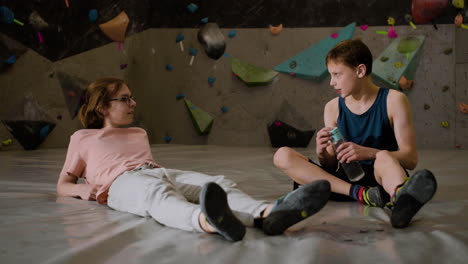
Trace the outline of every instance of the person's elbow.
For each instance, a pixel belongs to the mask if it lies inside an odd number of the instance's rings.
[[[64,187],[64,183],[60,182],[58,182],[56,186],[56,190],[57,196],[66,196],[65,194]]]
[[[64,177],[60,177],[58,181],[56,186],[56,190],[57,196],[73,196],[70,194],[74,193],[75,189],[76,182],[73,177],[66,176]]]

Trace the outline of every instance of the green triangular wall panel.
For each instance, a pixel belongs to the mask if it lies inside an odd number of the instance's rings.
[[[205,134],[209,134],[210,131],[214,121],[214,118],[208,113],[192,104],[193,103],[186,99],[184,99],[187,108],[190,114],[190,116],[197,131],[200,135]]]
[[[356,23],[351,23],[339,31],[337,37],[333,38],[330,36],[311,46],[305,50],[287,60],[275,67],[275,70],[281,72],[289,74],[293,74],[298,77],[316,81],[321,81],[328,75],[328,71],[325,60],[328,53],[335,45],[344,40],[352,38],[356,27]]]
[[[279,73],[275,71],[257,66],[246,62],[244,62],[238,59],[233,58],[231,61],[232,72],[245,83],[248,87],[267,85],[273,81],[273,80]]]
[[[400,90],[398,82],[403,75],[409,80],[413,80],[422,54],[422,50],[425,40],[425,36],[421,35],[416,36],[410,36],[397,38],[385,49],[373,63],[372,76],[378,81],[382,82],[386,87]]]

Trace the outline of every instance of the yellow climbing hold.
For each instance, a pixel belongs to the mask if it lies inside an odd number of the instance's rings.
[[[387,20],[387,23],[390,25],[395,25],[395,19],[393,17],[389,17]]]
[[[218,223],[221,223],[223,220],[223,216],[221,216],[217,219]]]
[[[449,122],[448,121],[444,121],[442,122],[441,123],[442,127],[447,128],[449,127]]]
[[[464,8],[464,0],[452,0],[452,5],[457,8],[462,9]]]
[[[304,219],[305,218],[308,216],[307,212],[303,210],[302,212],[301,210],[301,215]]]
[[[3,141],[0,143],[4,146],[6,146],[12,144],[12,140],[10,139],[8,139]]]
[[[403,67],[404,64],[401,62],[397,62],[393,65],[397,68],[399,68]]]

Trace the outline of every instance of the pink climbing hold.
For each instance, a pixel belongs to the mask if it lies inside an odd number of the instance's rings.
[[[282,122],[275,122],[274,125],[277,126],[281,126],[282,124]]]
[[[388,37],[393,38],[397,38],[398,36],[393,26],[389,28],[388,32],[387,36],[388,34]]]
[[[330,36],[335,39],[337,38],[339,34],[338,33],[334,33]]]
[[[38,37],[39,39],[39,43],[43,43],[43,41],[44,43],[43,38],[40,32],[37,32]]]
[[[367,30],[369,26],[367,25],[362,25],[360,26],[361,30],[366,31]]]

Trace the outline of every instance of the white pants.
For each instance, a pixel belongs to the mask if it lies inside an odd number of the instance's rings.
[[[184,171],[172,169],[142,167],[134,170],[125,172],[114,181],[109,190],[108,202],[108,206],[119,211],[127,212],[145,217],[150,216],[160,223],[164,225],[188,231],[198,231],[203,232],[199,224],[198,218],[201,211],[199,204],[199,194],[203,185],[208,182],[216,182],[226,191],[229,205],[232,211],[245,226],[253,226],[254,218],[259,218],[262,211],[268,206],[267,201],[257,201],[241,191],[235,188],[236,184],[232,181],[224,178],[222,175],[216,176],[210,176],[205,174],[189,171]]]

